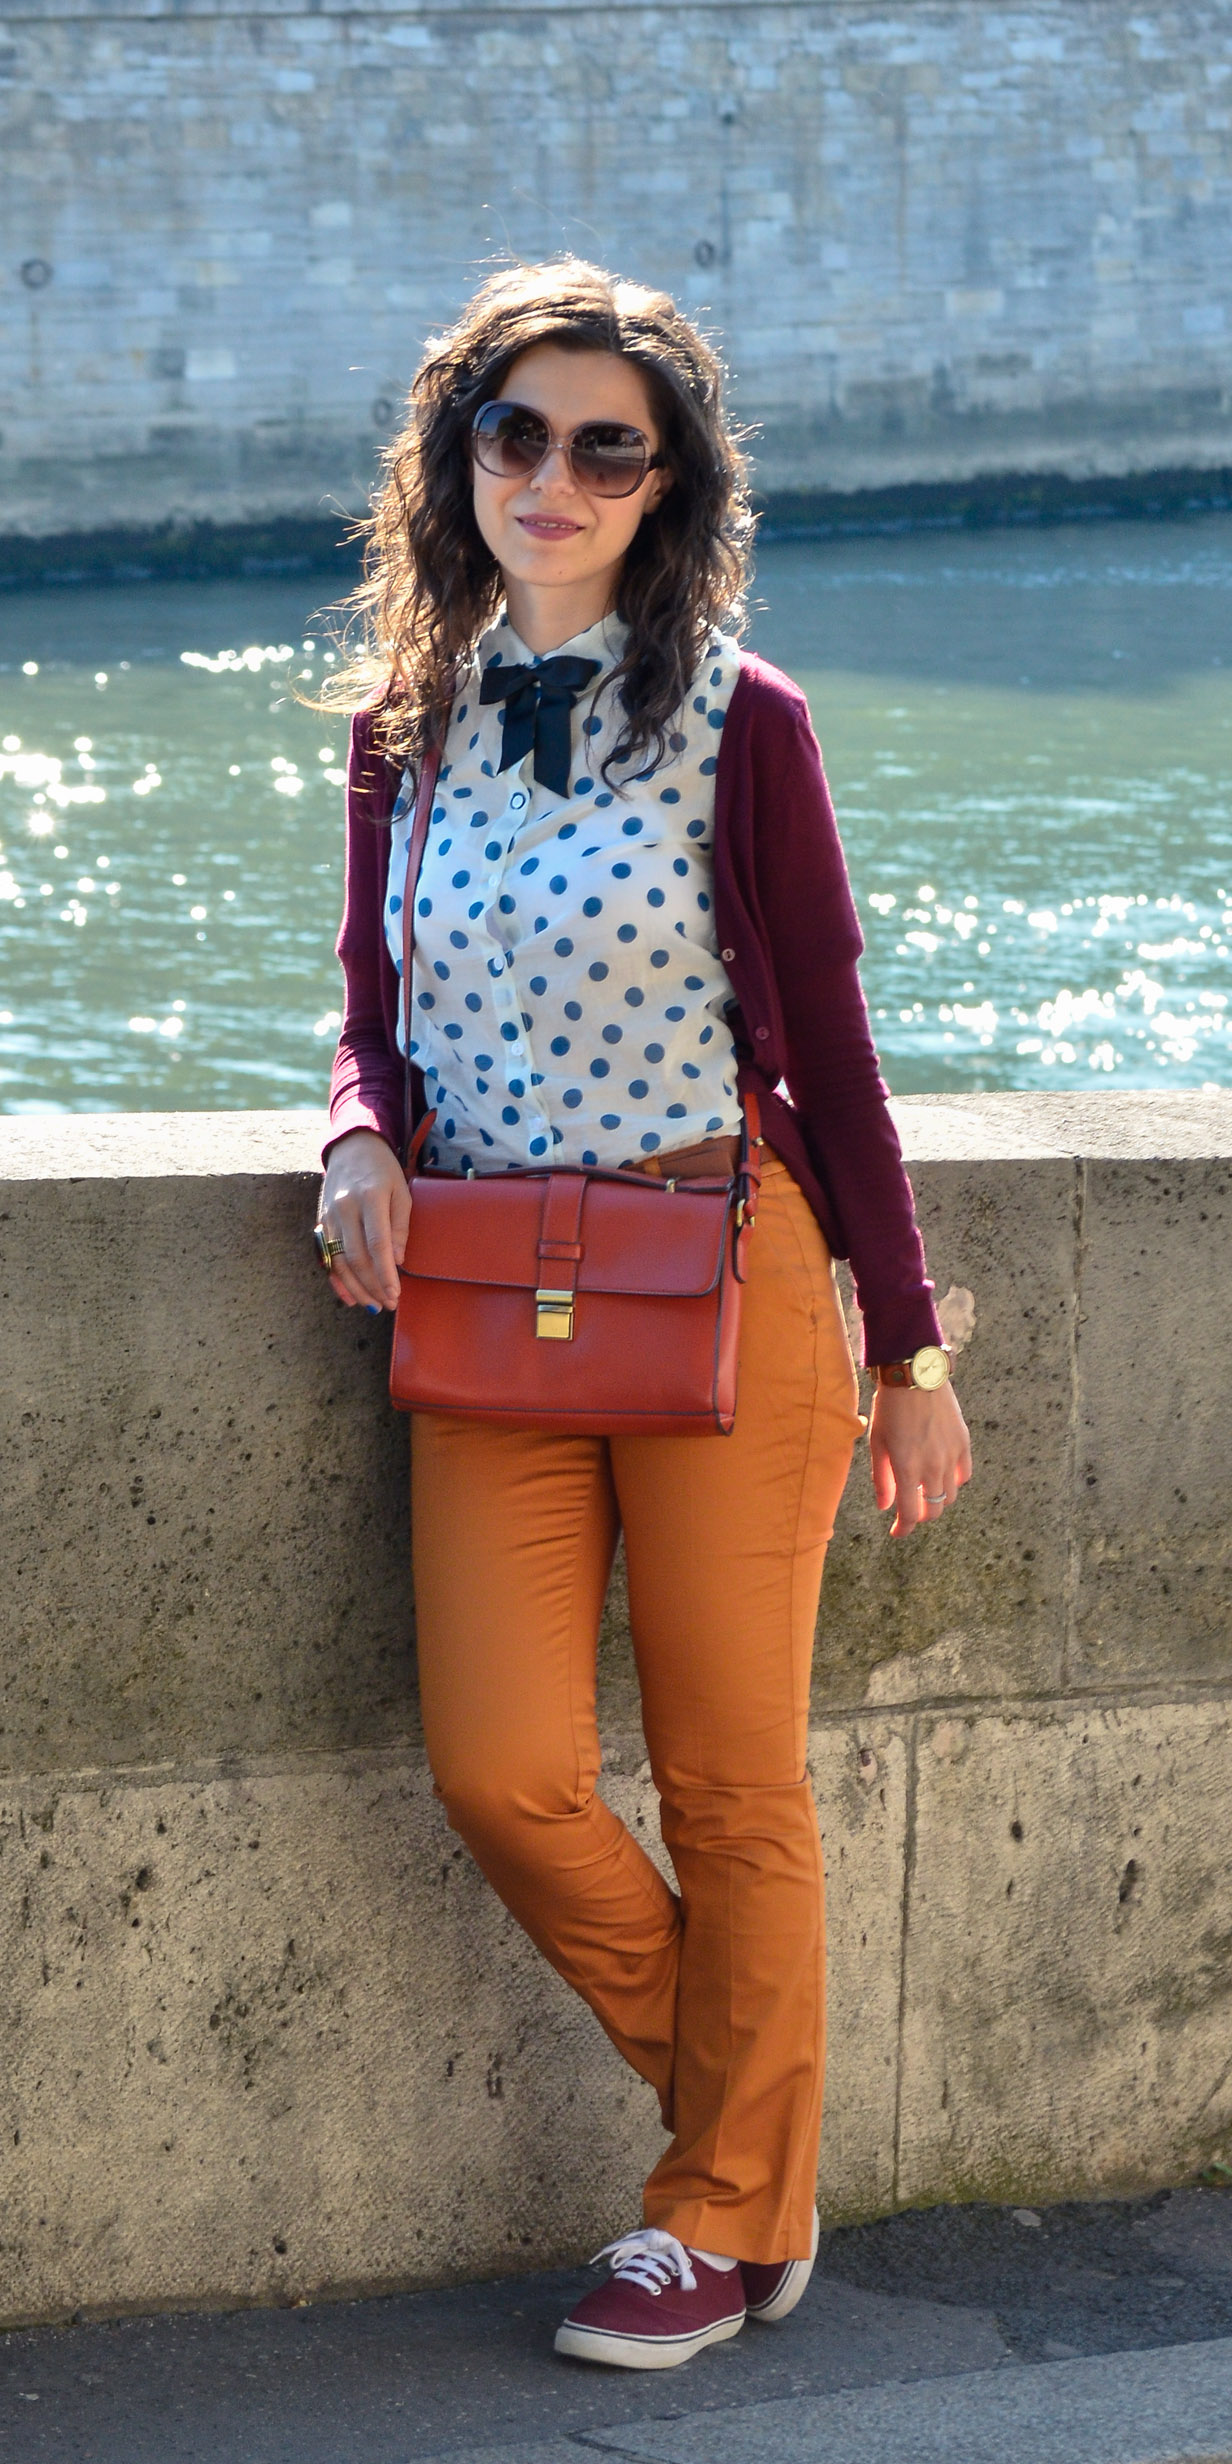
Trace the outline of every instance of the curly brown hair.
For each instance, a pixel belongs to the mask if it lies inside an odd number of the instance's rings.
[[[344,640],[344,660],[313,706],[376,709],[379,741],[389,757],[415,766],[446,727],[459,670],[500,601],[501,570],[479,532],[473,509],[469,434],[476,411],[499,392],[512,363],[537,344],[617,354],[635,364],[648,386],[673,484],[636,532],[623,564],[616,611],[629,628],[628,648],[616,672],[626,721],[609,763],[662,759],[669,729],[716,625],[740,627],[752,525],[746,460],[722,406],[722,373],[718,357],[668,295],[619,278],[574,256],[497,272],[481,286],[450,331],[429,343],[409,394],[410,417],[384,453],[384,482],[359,533],[365,542],[364,580],[343,607],[360,639]]]

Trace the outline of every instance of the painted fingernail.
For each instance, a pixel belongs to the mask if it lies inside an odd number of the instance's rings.
[[[370,1315],[377,1315],[381,1314],[381,1310],[379,1306],[375,1304],[366,1304],[366,1313]]]

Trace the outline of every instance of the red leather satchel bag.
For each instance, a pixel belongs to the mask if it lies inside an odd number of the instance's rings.
[[[748,1100],[736,1173],[713,1179],[648,1180],[632,1170],[540,1169],[465,1177],[418,1169],[418,1158],[434,1115],[420,1122],[406,1154],[411,1213],[391,1359],[390,1390],[394,1406],[565,1433],[730,1433],[736,1409],[741,1290],[761,1175],[756,1099]],[[403,906],[403,979],[408,1004],[412,978],[414,901],[438,764],[425,760],[411,837]]]

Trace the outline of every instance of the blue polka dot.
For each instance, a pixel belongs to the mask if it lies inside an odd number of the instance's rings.
[[[510,894],[503,894],[498,901],[499,912],[506,915],[514,913],[516,909],[516,901]]]
[[[698,1038],[699,1044],[705,1045],[712,1039],[714,1032],[713,1026],[707,1025],[702,1031]]]
[[[660,888],[656,886],[649,889],[647,893],[647,903],[653,908],[661,908],[665,903],[665,892]]]
[[[490,1134],[481,1128],[480,1133],[481,1140],[486,1147],[492,1148],[494,1144],[494,1140]]]
[[[685,1061],[682,1065],[682,1074],[690,1079],[695,1080],[700,1078],[701,1072],[698,1066]]]
[[[566,877],[558,874],[552,877],[549,883],[550,890],[556,895],[563,895],[568,886]]]
[[[468,712],[468,705],[462,704],[459,708],[456,714],[456,723],[461,724],[465,719]]]
[[[627,989],[624,995],[625,1002],[632,1007],[639,1007],[643,1005],[645,996],[641,988],[635,986]]]
[[[465,1005],[468,1010],[474,1013],[480,1012],[483,1006],[481,996],[472,991],[465,995]]]
[[[441,980],[448,980],[451,972],[447,964],[438,960],[433,964],[433,973]]]
[[[461,786],[452,790],[453,795],[457,799],[469,800],[473,795],[473,789],[469,786]]]
[[[604,808],[611,805],[614,799],[610,790],[596,794],[594,801],[597,808]]]
[[[631,817],[622,824],[622,833],[627,836],[636,836],[642,832],[644,825],[640,817]]]
[[[673,872],[680,877],[687,876],[689,869],[688,860],[682,857],[677,857],[673,862]]]
[[[708,1131],[713,1132],[720,1131],[723,1126],[722,1116],[710,1116],[707,1122],[707,1127]]]
[[[548,1140],[543,1136],[538,1134],[528,1142],[528,1152],[533,1155],[543,1155],[547,1150]]]
[[[508,1125],[516,1125],[520,1116],[514,1105],[504,1105],[501,1111],[501,1120]]]
[[[598,1160],[597,1155],[594,1150],[587,1149],[583,1150],[582,1159],[583,1166],[596,1166]]]
[[[637,938],[637,928],[629,922],[618,928],[617,938],[621,943],[628,944]]]
[[[682,937],[686,937],[686,928],[683,922],[678,920],[674,927],[675,932]]]
[[[466,949],[468,945],[468,936],[459,930],[455,929],[449,935],[451,945],[457,949]]]
[[[704,836],[705,830],[705,823],[700,818],[688,823],[686,835],[692,838],[698,838]]]
[[[487,812],[478,808],[471,817],[471,827],[484,827],[490,819]]]
[[[522,1026],[529,1032],[533,1024],[532,1016],[524,1011],[520,1013]]]
[[[650,964],[658,970],[669,963],[669,952],[665,950],[658,950],[651,953]]]
[[[418,997],[418,1006],[429,1010],[435,1007],[437,997],[430,991],[425,991],[420,993]]]
[[[443,1029],[446,1037],[452,1040],[460,1040],[463,1032],[461,1025],[454,1022],[448,1022]]]
[[[674,787],[660,790],[660,801],[669,804],[677,804],[680,800],[680,791]]]
[[[452,876],[451,886],[458,889],[468,886],[471,878],[469,871],[462,870]]]
[[[538,868],[539,858],[535,856],[531,856],[520,865],[519,870],[524,875],[532,873]]]
[[[518,1038],[518,1028],[511,1022],[504,1022],[501,1027],[500,1032],[502,1039],[508,1042],[516,1042]]]
[[[634,1098],[640,1100],[646,1097],[649,1092],[648,1082],[639,1078],[629,1083],[628,1093]]]
[[[644,1055],[647,1061],[656,1064],[662,1061],[664,1057],[664,1047],[657,1041],[648,1044],[644,1049]]]
[[[649,1153],[653,1151],[661,1145],[661,1139],[659,1133],[653,1132],[647,1132],[642,1135],[640,1142],[642,1150]]]
[[[583,723],[583,733],[591,738],[600,732],[602,727],[602,720],[596,715],[592,714]]]
[[[614,1114],[606,1114],[600,1117],[601,1125],[606,1129],[613,1130],[621,1127],[621,1116]]]
[[[611,1023],[604,1026],[602,1033],[603,1040],[610,1044],[619,1043],[623,1037],[623,1029],[618,1025]]]
[[[681,1102],[677,1102],[668,1105],[666,1109],[666,1118],[687,1118],[687,1106]]]
[[[529,990],[537,996],[541,996],[547,991],[547,979],[541,975],[536,975],[529,980]]]
[[[566,957],[573,954],[574,945],[571,939],[561,938],[556,941],[554,945],[555,954],[562,957]]]
[[[511,1077],[508,1081],[508,1090],[510,1094],[518,1098],[522,1098],[526,1092],[524,1079],[518,1077]]]
[[[615,862],[611,868],[613,876],[619,879],[627,879],[631,877],[632,869],[631,865],[626,862]]]
[[[574,1000],[569,1000],[564,1003],[563,1007],[565,1016],[572,1021],[576,1022],[582,1018],[583,1014],[582,1006]]]
[[[568,821],[561,824],[557,833],[558,840],[567,840],[576,835],[578,826],[575,821]]]
[[[532,1086],[538,1086],[544,1083],[544,1073],[540,1072],[531,1072],[531,1082]]]
[[[708,723],[711,728],[716,730],[721,729],[724,723],[724,713],[720,711],[711,711],[708,715]]]
[[[401,895],[393,895],[390,900],[390,910],[391,914],[395,914],[399,912],[402,906],[402,899]]]
[[[477,920],[483,912],[483,901],[479,900],[470,905],[467,911],[469,920]]]
[[[478,745],[479,739],[479,733],[477,730],[470,739],[468,749],[473,750]],[[492,1143],[489,1139],[488,1143]]]
[[[589,917],[594,917],[602,912],[602,900],[592,896],[583,902],[582,912]]]
[[[434,808],[432,817],[434,824],[444,820],[445,816],[445,807],[441,805]]]
[[[693,975],[685,977],[685,988],[691,990],[704,989],[704,979]]]
[[[491,762],[485,758],[481,763],[481,770],[482,774],[490,778],[495,776]]]
[[[495,650],[488,663],[489,667],[494,668],[501,666],[503,662],[503,653],[499,650]]]
[[[534,926],[534,930],[536,934],[547,929],[548,918],[541,916],[535,919]]]
[[[484,853],[487,858],[494,860],[502,854],[502,848],[500,842],[490,842],[485,845]]]
[[[549,1048],[553,1055],[560,1057],[566,1054],[570,1049],[570,1039],[562,1035],[552,1038]]]
[[[551,1133],[553,1143],[557,1145],[563,1145],[564,1139],[562,1130],[558,1126],[553,1126]]]
[[[588,970],[588,975],[591,981],[600,982],[606,980],[609,972],[607,964],[601,961],[596,961],[591,964]]]
[[[565,1107],[575,1110],[583,1101],[583,1091],[578,1088],[569,1088],[563,1091],[562,1100]]]
[[[717,757],[711,756],[702,761],[699,765],[699,775],[713,775],[717,770],[718,764]]]
[[[487,963],[488,974],[494,978],[499,978],[504,971],[502,959],[497,958],[490,958]]]
[[[418,913],[422,916],[429,916],[432,912],[432,904],[431,899],[425,897],[418,902]]]
[[[574,782],[573,792],[577,794],[585,793],[591,783],[589,776],[583,775]]]
[[[668,748],[673,752],[678,754],[684,752],[687,748],[687,736],[679,731],[675,731],[668,736]]]
[[[705,912],[709,911],[710,905],[710,901],[709,896],[705,893],[699,892],[697,896],[697,901],[699,909]]]
[[[484,1053],[478,1053],[474,1056],[476,1068],[480,1070],[491,1070],[494,1066],[494,1058]]]
[[[590,1063],[590,1073],[593,1077],[602,1078],[610,1074],[610,1064],[606,1059],[600,1056]]]
[[[447,1119],[444,1124],[444,1134],[447,1139],[453,1139],[457,1133],[457,1124],[453,1119]]]
[[[705,713],[707,709],[707,702],[704,694],[700,694],[694,698],[692,706],[694,710],[700,713]]]

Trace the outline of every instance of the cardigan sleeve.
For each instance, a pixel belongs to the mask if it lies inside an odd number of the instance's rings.
[[[344,976],[343,1020],[331,1077],[328,1138],[323,1153],[349,1132],[360,1128],[377,1133],[398,1152],[402,1137],[404,1102],[404,1066],[393,1027],[397,1017],[398,977],[386,945],[383,916],[389,857],[392,792],[386,763],[372,747],[369,715],[361,711],[352,723],[347,789],[345,884],[343,916],[336,948]]]
[[[880,1071],[857,965],[863,942],[817,740],[802,696],[774,727],[773,785],[761,806],[766,819],[755,835],[758,895],[771,950],[783,1028],[786,1083],[811,1157],[841,1224],[865,1325],[865,1354],[870,1363],[908,1357],[919,1345],[941,1341],[911,1190]]]

